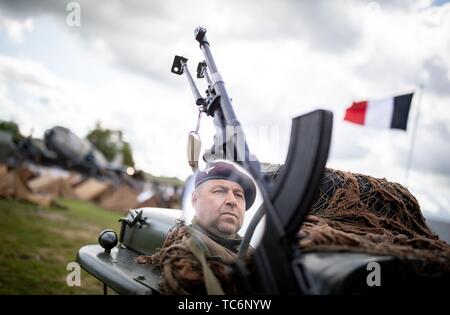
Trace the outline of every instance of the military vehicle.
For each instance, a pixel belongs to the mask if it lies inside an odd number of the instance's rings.
[[[200,94],[187,65],[188,58],[175,56],[171,71],[176,74],[186,76],[199,112],[199,118],[203,114],[213,117],[216,130],[213,147],[203,154],[205,161],[219,157],[237,163],[251,174],[258,186],[262,200],[245,232],[241,248],[241,253],[246,251],[258,225],[264,216],[265,222],[263,231],[252,258],[258,280],[256,285],[241,257],[233,264],[233,272],[241,282],[243,292],[261,294],[346,294],[410,292],[418,288],[437,288],[444,285],[443,278],[431,278],[416,274],[404,267],[422,262],[412,259],[406,263],[392,256],[336,251],[303,253],[298,245],[298,232],[317,195],[325,169],[332,134],[332,112],[319,110],[293,118],[287,158],[276,182],[272,182],[273,172],[262,165],[250,151],[245,139],[244,131],[236,116],[224,83],[212,55],[205,28],[200,27],[195,30],[195,38],[198,42],[205,58],[197,67],[197,77],[206,79],[208,86],[205,98]],[[162,245],[168,231],[183,214],[182,210],[150,208],[131,209],[129,214],[120,220],[121,228],[118,236],[114,230],[104,230],[99,236],[99,243],[82,247],[77,254],[77,261],[82,268],[102,282],[105,295],[108,287],[120,294],[160,294],[161,270],[158,265],[139,265],[134,261],[140,254],[151,255]],[[198,166],[201,142],[198,137],[198,124],[196,130],[189,133],[188,152],[189,165],[195,170]],[[375,263],[383,269],[383,286],[369,286],[367,281],[368,265]]]
[[[24,157],[33,162],[39,164],[51,166],[54,165],[58,165],[59,163],[58,157],[56,153],[48,149],[46,145],[44,140],[30,137],[25,138],[18,143],[18,150]]]
[[[13,164],[15,164],[20,158],[15,149],[15,143],[14,145],[12,134],[8,132],[2,131],[0,131],[0,163]]]
[[[103,169],[107,166],[107,162],[104,156],[87,140],[80,138],[68,129],[60,126],[57,126],[50,129],[45,132],[45,140],[46,146],[57,154],[59,161],[60,159],[66,168],[73,168],[85,173],[87,173],[93,176],[97,175],[101,169]]]

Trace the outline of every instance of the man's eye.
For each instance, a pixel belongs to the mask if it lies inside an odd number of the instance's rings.
[[[244,197],[243,194],[237,193],[239,194],[236,194],[237,197],[241,199],[245,198]]]
[[[215,193],[222,193],[225,191],[222,189],[218,189],[213,191]]]

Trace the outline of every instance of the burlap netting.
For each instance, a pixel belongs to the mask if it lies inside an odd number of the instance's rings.
[[[450,247],[429,229],[421,213],[419,204],[412,194],[402,185],[364,175],[330,169],[326,169],[317,199],[299,232],[300,239],[299,244],[303,252],[327,252],[347,251],[394,256],[406,261],[409,259],[422,260],[423,264],[416,264],[414,268],[422,274],[438,275],[450,273]],[[200,264],[182,242],[183,236],[189,236],[188,228],[180,221],[169,233],[161,250],[154,256],[141,258],[140,262],[160,263],[163,273],[161,288],[162,293],[191,294],[205,294],[204,281]],[[229,275],[229,260],[208,259],[208,263],[220,282],[225,293],[239,293],[239,288],[234,287]]]
[[[322,180],[319,196],[299,233],[301,237],[300,245],[304,252],[309,251],[352,251],[383,255],[390,255],[407,259],[421,259],[426,262],[439,265],[438,268],[444,272],[450,272],[450,246],[431,231],[425,222],[418,203],[414,196],[402,185],[364,175],[327,169]]]

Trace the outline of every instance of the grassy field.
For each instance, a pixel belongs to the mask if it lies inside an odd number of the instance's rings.
[[[118,219],[123,215],[102,209],[90,203],[77,200],[61,199],[57,201],[65,208],[45,208],[19,201],[0,199],[0,294],[102,294],[102,284],[82,270],[80,287],[69,287],[66,283],[66,278],[70,271],[66,270],[67,263],[75,261],[77,251],[81,246],[89,244],[97,244],[97,238],[100,231],[109,227],[119,233],[119,226]]]

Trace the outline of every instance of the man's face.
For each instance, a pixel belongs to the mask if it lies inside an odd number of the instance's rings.
[[[233,237],[241,227],[243,223],[246,208],[244,192],[240,185],[232,181],[217,179],[209,180],[199,185],[192,195],[192,202],[193,206],[196,210],[196,217],[199,224],[215,234],[224,238],[228,238]]]

